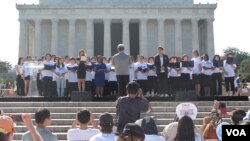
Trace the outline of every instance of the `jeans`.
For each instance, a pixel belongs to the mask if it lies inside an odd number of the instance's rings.
[[[62,96],[60,97],[64,96],[65,83],[66,81],[64,77],[59,77],[56,79],[57,89],[57,93],[59,97]]]

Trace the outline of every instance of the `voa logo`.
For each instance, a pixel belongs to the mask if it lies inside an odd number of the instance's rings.
[[[244,129],[238,130],[240,129],[226,129],[227,135],[228,136],[233,136],[231,135],[236,136],[246,136],[246,133]]]

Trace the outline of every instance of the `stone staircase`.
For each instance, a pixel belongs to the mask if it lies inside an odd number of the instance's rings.
[[[34,113],[37,109],[42,108],[47,108],[50,110],[52,119],[52,124],[49,128],[51,131],[57,134],[59,140],[67,140],[66,134],[68,129],[70,129],[72,123],[74,119],[77,112],[82,109],[87,109],[91,111],[94,115],[95,120],[97,121],[101,113],[105,112],[109,112],[115,116],[115,112],[116,110],[115,106],[115,102],[0,102],[0,109],[3,109],[5,114],[7,115],[21,113],[31,113],[34,118]],[[153,106],[152,112],[148,113],[143,113],[142,116],[155,116],[159,132],[163,131],[164,126],[172,122],[175,116],[175,107],[181,102],[151,102],[152,108]],[[197,119],[193,122],[198,126],[202,124],[203,117],[210,114],[211,109],[213,102],[211,101],[203,101],[201,102],[192,102],[197,105],[198,109],[198,114]],[[250,108],[250,102],[246,101],[226,101],[228,111],[231,111],[236,108],[240,108],[246,111]],[[15,129],[15,140],[21,140],[22,134],[27,131],[26,127],[18,123]],[[229,116],[224,117],[224,121],[230,121]]]

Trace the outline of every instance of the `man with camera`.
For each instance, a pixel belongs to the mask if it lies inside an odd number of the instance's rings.
[[[31,119],[31,115],[30,114],[26,114],[16,115],[14,116],[19,118],[19,121],[15,120],[18,118],[14,118],[9,116],[3,115],[3,113],[1,110],[0,119],[0,141],[12,141],[14,137],[14,128],[15,122],[22,122],[27,128],[31,135],[31,138],[35,141],[43,141],[43,140],[40,134],[35,128],[33,124]]]
[[[117,133],[118,132],[122,132],[124,127],[127,123],[133,123],[137,120],[140,119],[140,113],[143,112],[149,112],[151,111],[151,107],[148,100],[145,98],[143,94],[139,84],[136,82],[129,82],[126,87],[127,91],[127,96],[122,97],[118,98],[116,108],[117,109],[116,113],[118,117]]]
[[[48,127],[51,123],[50,111],[47,109],[40,109],[42,110],[38,110],[35,114],[35,121],[37,124],[37,125],[36,129],[43,139],[45,141],[57,141],[57,136],[51,132],[51,131],[47,129],[47,125]],[[22,141],[36,141],[32,139],[34,138],[33,137],[31,132],[26,132],[22,137]]]

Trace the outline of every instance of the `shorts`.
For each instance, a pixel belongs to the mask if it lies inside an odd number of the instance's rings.
[[[31,80],[31,79],[30,75],[29,75],[25,77],[25,80]]]

